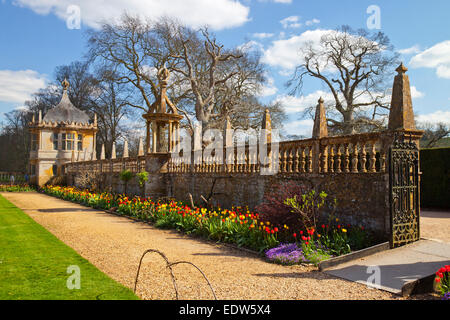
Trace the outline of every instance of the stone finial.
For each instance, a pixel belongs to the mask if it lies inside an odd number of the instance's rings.
[[[170,76],[170,73],[168,69],[164,66],[158,70],[158,78],[166,84]]]
[[[398,73],[394,79],[392,94],[388,128],[390,130],[415,130],[415,124],[414,117],[411,94],[409,78],[406,74],[408,69],[402,63],[396,70]]]
[[[105,160],[105,144],[102,144],[101,152],[100,157],[101,160]]]
[[[138,156],[144,156],[144,151],[143,140],[141,136],[139,139],[138,152]]]
[[[228,115],[226,119],[225,126],[223,135],[224,141],[224,146],[227,147],[233,146],[233,135],[231,121]]]
[[[402,62],[399,67],[397,67],[396,71],[400,74],[406,73],[408,71],[408,67],[407,69],[403,64]]]
[[[66,77],[61,83],[62,87],[63,85],[63,90],[66,91],[67,91],[70,85],[71,84],[67,81]]]
[[[42,110],[39,110],[38,117],[38,123],[42,123]]]
[[[261,128],[263,133],[263,136],[261,137],[265,143],[271,143],[271,132],[272,130],[270,113],[269,109],[265,109],[264,116],[263,114],[263,119]]]
[[[98,114],[94,113],[94,126],[97,126],[97,115]]]
[[[31,123],[32,122],[34,125],[35,121],[35,115],[33,112],[32,117]]]
[[[72,150],[71,162],[75,162],[75,152],[76,151]]]
[[[269,109],[265,109],[265,113],[264,113],[262,125],[262,129],[270,130],[271,128],[271,120],[270,113]]]
[[[116,146],[115,142],[113,142],[112,147],[111,155],[111,159],[116,159]]]
[[[125,140],[124,143],[123,158],[127,158],[129,157],[128,142],[129,141]]]
[[[319,100],[318,99],[318,104],[316,108],[314,124],[313,129],[312,138],[316,138],[315,139],[324,137],[328,136],[327,124],[326,113],[324,104],[324,100],[321,96]]]

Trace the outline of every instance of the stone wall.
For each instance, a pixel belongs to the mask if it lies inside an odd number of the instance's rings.
[[[248,206],[251,210],[263,201],[264,195],[286,182],[292,182],[300,184],[311,185],[318,191],[325,191],[330,199],[337,198],[337,208],[336,213],[345,224],[349,223],[366,227],[384,235],[389,234],[389,176],[385,173],[376,173],[364,175],[350,173],[325,175],[316,174],[308,175],[296,175],[282,174],[270,176],[262,176],[258,174],[216,174],[169,173],[167,177],[167,195],[180,200],[189,201],[189,193],[193,195],[195,203],[203,203],[200,197],[201,194],[206,198],[212,195],[210,201],[215,205],[219,205],[224,208],[229,208],[233,206]]]

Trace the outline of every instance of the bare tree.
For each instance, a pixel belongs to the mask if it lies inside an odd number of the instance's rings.
[[[148,112],[152,109],[152,105],[158,94],[158,81],[156,72],[151,71],[156,70],[163,66],[165,61],[164,57],[161,57],[157,47],[151,47],[155,43],[152,32],[152,24],[139,18],[124,14],[118,24],[104,23],[99,31],[89,30],[89,51],[88,55],[90,59],[103,65],[108,69],[112,70],[113,74],[117,76],[115,80],[121,84],[129,84],[136,90],[141,99],[139,104],[131,101],[127,101],[129,106]]]
[[[390,82],[393,68],[397,62],[398,54],[394,53],[388,37],[381,32],[369,33],[364,30],[353,31],[350,27],[344,26],[321,37],[319,44],[309,43],[300,49],[301,57],[303,61],[298,65],[292,78],[288,81],[287,86],[292,88],[292,94],[300,93],[307,76],[319,79],[331,93],[334,103],[328,106],[328,119],[330,128],[335,132],[350,134],[355,132],[381,129],[384,125],[383,117],[386,115],[389,105],[387,90],[391,86]]]
[[[3,150],[0,153],[0,171],[15,171],[26,172],[27,170],[30,147],[30,136],[28,130],[28,123],[31,119],[31,114],[26,110],[21,110],[17,109],[5,114],[6,121],[3,125],[0,131],[0,150]]]
[[[97,114],[98,121],[97,146],[105,145],[105,153],[108,158],[111,154],[113,143],[123,136],[126,130],[124,121],[128,117],[132,117],[134,113],[128,106],[130,101],[134,101],[133,92],[128,85],[115,81],[116,76],[112,70],[100,68],[96,73],[97,84],[95,88],[95,93],[91,97],[91,102],[92,106],[91,111]]]
[[[239,128],[259,127],[264,110],[268,109],[273,113],[274,125],[280,125],[285,118],[284,112],[281,106],[276,103],[267,105],[260,102],[257,97],[266,81],[264,65],[260,61],[260,56],[251,52],[247,52],[237,48],[225,48],[207,28],[194,31],[167,19],[161,29],[170,30],[173,41],[177,43],[173,48],[171,56],[172,60],[171,69],[185,81],[178,81],[179,85],[189,89],[184,95],[188,104],[179,106],[180,112],[202,123],[204,128],[222,128],[227,118],[231,119],[233,126]]]
[[[89,61],[75,61],[67,65],[57,66],[55,70],[54,84],[51,85],[57,88],[59,93],[62,88],[60,83],[66,79],[70,83],[70,87],[68,93],[70,100],[73,104],[73,105],[79,109],[90,112],[93,108],[92,103],[92,96],[95,92],[99,80],[90,72],[91,64]]]
[[[450,125],[443,123],[431,124],[433,123],[419,123],[416,128],[423,130],[424,134],[421,139],[420,143],[421,147],[426,148],[432,148],[437,146],[441,140],[449,136],[450,134]]]
[[[213,119],[220,116],[219,112],[215,111],[217,92],[218,88],[226,83],[239,73],[238,69],[233,67],[237,65],[236,61],[243,57],[242,53],[236,51],[224,49],[223,45],[217,43],[216,37],[211,37],[207,29],[202,29],[201,33],[204,38],[203,46],[201,46],[200,40],[195,38],[186,39],[180,34],[183,50],[178,54],[175,53],[171,56],[184,62],[181,68],[173,67],[172,69],[181,74],[189,81],[195,103],[195,109],[196,119],[206,126]],[[223,110],[226,110],[227,106],[222,104]]]
[[[236,48],[226,48],[205,28],[194,30],[172,19],[162,18],[156,21],[145,20],[124,14],[119,24],[105,23],[100,31],[91,31],[89,42],[89,57],[108,66],[117,75],[116,82],[132,85],[141,101],[128,102],[129,106],[148,112],[153,112],[154,103],[159,93],[159,82],[157,70],[164,66],[171,72],[167,89],[168,95],[180,114],[185,115],[184,124],[192,131],[195,121],[201,122],[204,127],[220,127],[228,116],[236,113],[235,119],[244,118],[254,112],[256,107],[263,110],[267,107],[259,103],[255,105],[258,88],[264,83],[263,70],[258,57],[242,52]],[[282,112],[281,108],[272,108]],[[236,121],[236,126],[241,124]]]

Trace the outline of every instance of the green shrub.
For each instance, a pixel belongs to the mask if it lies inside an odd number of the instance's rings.
[[[140,187],[144,187],[145,183],[148,181],[149,173],[145,171],[141,171],[141,172],[137,174],[138,180]]]
[[[127,189],[128,183],[133,177],[133,173],[128,169],[121,171],[119,175],[120,179],[124,182],[125,187],[124,189],[124,193],[127,194]]]
[[[420,196],[421,206],[424,207],[450,209],[450,148],[436,148],[434,149],[424,149],[420,150],[420,170],[422,173],[420,179],[421,183],[420,192]]]

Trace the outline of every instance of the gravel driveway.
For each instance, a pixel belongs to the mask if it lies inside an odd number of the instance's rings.
[[[20,208],[40,224],[109,276],[126,286],[133,289],[139,259],[146,249],[162,250],[171,262],[183,260],[196,264],[208,277],[214,289],[218,299],[353,299],[399,299],[399,297],[386,292],[368,288],[363,285],[335,278],[318,271],[314,267],[298,266],[287,267],[269,263],[258,257],[246,252],[187,236],[174,231],[157,229],[147,224],[120,217],[37,193],[2,193],[3,196]],[[138,285],[137,294],[144,299],[175,299],[175,294],[170,276],[161,258],[155,254],[149,254],[144,260]],[[212,299],[213,297],[204,279],[191,265],[178,265],[174,267],[180,299]]]
[[[425,209],[421,209],[420,216],[421,220],[420,227],[421,237],[431,239],[437,240],[450,243],[450,212],[446,211],[441,211]]]

